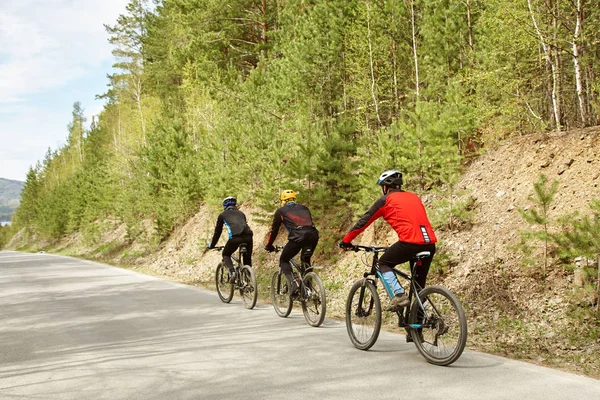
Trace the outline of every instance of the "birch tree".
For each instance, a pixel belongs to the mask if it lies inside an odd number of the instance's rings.
[[[547,39],[541,31],[537,22],[535,13],[532,4],[532,0],[527,0],[528,7],[535,31],[539,39],[547,65],[551,71],[551,80],[552,84],[551,95],[555,127],[556,131],[561,131],[560,99],[559,98],[559,66],[554,63],[558,61],[558,57],[552,58],[552,50],[549,45]]]

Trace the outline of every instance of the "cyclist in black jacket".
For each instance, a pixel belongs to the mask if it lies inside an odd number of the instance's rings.
[[[292,296],[296,292],[299,286],[292,274],[292,268],[289,261],[302,250],[301,257],[301,261],[309,263],[313,253],[319,241],[319,233],[313,223],[310,211],[306,206],[296,203],[296,193],[292,190],[286,190],[281,193],[280,198],[284,205],[275,212],[271,229],[265,247],[267,251],[271,252],[275,250],[273,244],[278,234],[282,222],[288,232],[288,242],[284,247],[281,253],[280,260],[280,268],[287,278]]]
[[[251,266],[251,259],[253,244],[253,233],[247,223],[245,214],[236,208],[237,202],[236,198],[230,196],[223,200],[224,211],[218,216],[212,242],[206,247],[210,249],[214,248],[220,237],[224,226],[228,229],[228,239],[222,252],[223,263],[229,268],[232,284],[235,279],[234,268],[231,256],[238,248],[240,245],[245,243],[247,246],[247,251],[244,255],[243,264]]]

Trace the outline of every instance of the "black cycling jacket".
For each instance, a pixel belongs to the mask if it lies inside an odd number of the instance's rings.
[[[247,223],[245,214],[233,206],[227,208],[218,216],[214,234],[210,247],[214,247],[222,234],[223,226],[227,227],[228,233],[228,238],[244,235],[250,235],[253,233]]]
[[[280,208],[275,212],[271,229],[268,236],[267,245],[268,246],[273,244],[278,234],[282,222],[288,232],[288,240],[295,242],[302,242],[306,233],[310,232],[311,234],[317,230],[313,223],[310,211],[306,206],[294,203],[290,203]]]

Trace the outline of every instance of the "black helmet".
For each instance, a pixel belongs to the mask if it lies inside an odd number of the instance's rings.
[[[390,188],[395,188],[399,189],[403,183],[402,177],[402,173],[396,170],[389,170],[382,173],[379,178],[377,183],[381,186],[386,186]]]
[[[223,207],[226,208],[232,206],[236,206],[237,202],[237,200],[236,198],[232,196],[229,196],[225,198],[222,203]]]

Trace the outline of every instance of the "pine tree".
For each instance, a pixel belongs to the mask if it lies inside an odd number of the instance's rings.
[[[583,257],[587,259],[595,260],[595,264],[585,269],[589,274],[596,277],[596,309],[600,312],[600,242],[598,239],[600,236],[600,200],[594,200],[590,202],[591,215],[582,215],[578,213],[574,215],[569,215],[563,218],[563,231],[552,235],[552,239],[560,246],[567,256],[574,257]]]
[[[546,279],[548,262],[550,241],[551,237],[549,227],[551,220],[548,215],[551,205],[558,190],[559,181],[555,180],[549,184],[548,179],[543,173],[534,184],[534,195],[529,197],[537,207],[526,209],[518,209],[525,220],[530,223],[541,228],[541,230],[532,232],[525,232],[527,236],[543,241],[543,255],[544,259],[543,270],[543,278]]]

